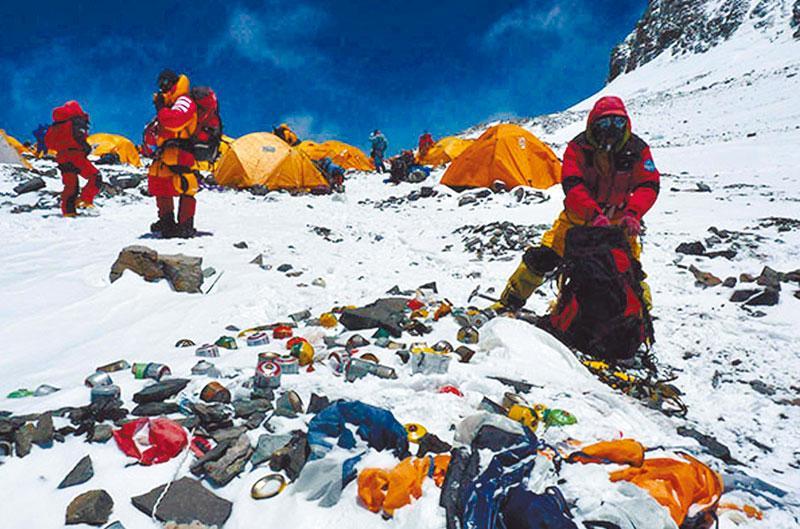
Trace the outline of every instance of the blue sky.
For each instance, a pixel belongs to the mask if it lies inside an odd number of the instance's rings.
[[[205,4],[198,2],[73,2],[39,2],[23,10],[9,1],[0,5],[0,20],[6,20],[0,57],[0,126],[24,141],[38,123],[49,121],[51,108],[69,99],[77,99],[92,116],[92,131],[122,133],[139,142],[142,128],[152,115],[151,97],[158,72],[166,66],[188,74],[193,83],[212,86],[218,93],[226,132],[234,136],[269,128],[275,123],[288,120],[302,136],[320,140],[338,138],[365,148],[369,131],[378,127],[388,135],[391,151],[411,146],[424,128],[441,137],[497,116],[527,116],[560,110],[588,96],[604,85],[611,48],[629,33],[646,6],[646,0],[417,1],[333,0],[266,0]]]

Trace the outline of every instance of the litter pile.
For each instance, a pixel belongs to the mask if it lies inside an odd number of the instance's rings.
[[[86,378],[90,404],[23,416],[0,417],[0,454],[26,458],[34,444],[47,449],[71,436],[82,436],[90,443],[113,442],[134,465],[151,466],[174,460],[181,462],[174,479],[149,491],[132,491],[131,503],[139,511],[160,521],[223,527],[237,505],[213,492],[255,472],[250,495],[258,503],[289,491],[325,509],[342,503],[347,486],[356,488],[359,505],[387,519],[431,490],[428,479],[438,488],[448,527],[577,528],[581,522],[593,527],[709,527],[722,509],[744,509],[742,516],[761,517],[762,511],[787,493],[741,474],[720,474],[695,457],[658,447],[647,448],[633,439],[587,439],[583,419],[533,393],[537,385],[498,376],[462,387],[446,381],[454,366],[488,361],[478,347],[483,331],[498,320],[492,312],[454,305],[438,294],[435,282],[408,292],[393,287],[390,296],[361,307],[336,307],[315,317],[307,309],[290,315],[284,320],[243,329],[231,325],[215,342],[198,344],[186,337],[175,344],[177,351],[198,357],[190,373],[173,374],[169,366],[160,363],[119,361],[99,367]],[[381,384],[382,391],[391,391],[392,385],[420,381],[437,386],[436,392],[465,403],[468,397],[478,405],[451,418],[453,428],[434,431],[422,423],[399,423],[393,411],[358,400],[332,399],[318,391],[298,391],[304,378],[319,377],[342,384]],[[65,509],[66,524],[106,525],[114,511],[115,498],[99,488],[77,495]],[[88,454],[66,475],[58,488],[90,484],[95,472]],[[720,504],[723,490],[746,489],[759,507]],[[123,377],[151,381],[127,400],[114,380]],[[250,356],[250,368],[217,367],[215,359],[231,355]],[[7,397],[24,398],[59,390],[44,384],[35,391],[20,389]],[[385,452],[394,463],[374,466],[370,454]],[[687,432],[705,447],[714,440],[693,430]]]
[[[550,227],[542,224],[534,225],[522,225],[506,222],[494,222],[482,225],[466,225],[456,229],[453,233],[462,235],[462,240],[465,252],[476,254],[479,260],[485,259],[489,261],[517,259],[520,253],[525,251],[533,242],[538,240],[541,234]]]

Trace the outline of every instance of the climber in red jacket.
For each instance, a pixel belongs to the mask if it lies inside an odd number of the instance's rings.
[[[434,140],[430,132],[426,131],[419,137],[418,146],[417,160],[421,160],[424,159],[428,152],[435,144]]]
[[[655,165],[648,145],[631,131],[630,119],[621,98],[608,96],[598,100],[589,115],[586,129],[569,143],[564,155],[562,170],[562,186],[565,193],[564,209],[550,230],[543,235],[540,246],[528,248],[520,264],[509,280],[498,303],[491,307],[497,310],[519,310],[535,290],[543,283],[545,275],[557,268],[564,253],[567,230],[580,225],[602,226],[617,225],[626,233],[633,257],[638,260],[641,253],[639,238],[642,218],[654,204],[659,192],[660,175]],[[645,301],[650,305],[649,289],[645,287]]]
[[[56,158],[64,186],[61,197],[61,210],[64,217],[75,217],[77,208],[92,208],[94,199],[99,191],[101,177],[99,171],[87,158],[92,149],[88,144],[89,115],[83,110],[77,101],[69,101],[52,111],[53,123],[47,130],[45,137],[46,148],[57,152]],[[88,180],[87,185],[79,191],[79,174]]]

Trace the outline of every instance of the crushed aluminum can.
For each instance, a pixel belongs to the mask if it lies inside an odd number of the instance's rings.
[[[449,365],[451,359],[448,355],[440,353],[435,353],[422,352],[412,354],[410,360],[412,374],[443,374],[447,373]]]
[[[346,380],[352,382],[369,374],[385,379],[396,379],[397,375],[394,368],[375,363],[357,358],[351,358],[346,369]]]
[[[469,316],[469,320],[472,327],[478,329],[480,328],[491,320],[493,316],[487,311],[480,311],[476,313]]]
[[[526,400],[521,396],[517,394],[509,392],[506,392],[503,397],[502,406],[507,409],[510,409],[512,406],[517,405],[528,407],[531,407]]]
[[[476,352],[468,347],[462,345],[457,348],[454,353],[459,356],[459,363],[468,363]]]
[[[293,333],[292,327],[288,325],[283,324],[276,326],[273,330],[273,338],[278,339],[287,339],[292,337]]]
[[[238,349],[238,345],[235,338],[231,336],[222,336],[214,343],[219,347],[227,349],[232,350]]]
[[[202,401],[209,402],[231,403],[231,395],[230,391],[217,381],[212,381],[201,390],[200,397]]]
[[[479,334],[478,330],[473,327],[463,327],[459,329],[457,334],[457,338],[459,342],[467,344],[474,344],[478,343],[479,339]]]
[[[259,388],[272,389],[280,387],[281,377],[281,368],[275,362],[269,361],[259,362],[256,368],[255,375],[253,382],[254,387]]]
[[[128,369],[130,368],[130,364],[124,360],[120,360],[115,362],[107,364],[103,366],[96,368],[96,371],[101,372],[110,373]]]
[[[199,357],[207,357],[211,358],[220,356],[219,348],[213,344],[204,344],[196,349],[195,355]]]
[[[119,387],[115,385],[104,385],[93,387],[91,390],[90,400],[92,404],[112,402],[119,400],[121,395],[121,391]]]
[[[36,388],[33,393],[33,396],[40,397],[52,394],[56,392],[60,391],[60,388],[47,384],[42,384]]]
[[[350,337],[347,341],[345,347],[348,351],[369,345],[370,342],[365,338],[359,334],[357,334]]]
[[[258,332],[247,337],[247,345],[250,347],[260,346],[265,345],[269,343],[269,337],[266,332]]]
[[[198,376],[208,376],[212,377],[219,376],[219,372],[213,363],[206,360],[199,360],[191,369],[191,374]]]
[[[280,367],[282,375],[290,375],[299,374],[299,363],[297,358],[293,357],[280,356],[271,360],[275,363]]]
[[[307,320],[311,317],[312,313],[308,310],[303,310],[305,311],[298,312],[290,315],[289,317],[296,323],[302,321]]]
[[[87,387],[91,388],[99,386],[112,385],[112,380],[108,373],[99,371],[90,375],[85,379],[84,383]]]
[[[349,364],[351,356],[345,349],[340,351],[336,351],[329,353],[325,363],[337,377],[346,374],[348,364]]]
[[[441,340],[433,345],[432,348],[435,351],[442,353],[449,353],[453,352],[453,346],[449,342],[445,340]]]
[[[157,363],[134,363],[131,368],[132,373],[136,379],[152,379],[158,381],[165,376],[171,375],[171,371],[169,367],[163,364]]]
[[[176,342],[175,347],[179,347],[181,348],[186,347],[190,347],[196,345],[192,340],[188,339],[181,339]]]

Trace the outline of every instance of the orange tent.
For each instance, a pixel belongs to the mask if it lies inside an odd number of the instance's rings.
[[[451,162],[465,151],[468,147],[474,143],[474,140],[467,140],[452,136],[440,139],[426,154],[427,155],[418,161],[422,164],[434,166],[443,165]]]
[[[364,171],[370,171],[374,169],[372,161],[367,157],[365,153],[358,148],[339,141],[333,140],[326,141],[322,143],[317,143],[307,140],[302,143],[297,147],[313,160],[317,161],[327,157],[331,159],[333,163],[338,165],[345,169],[350,169]]]
[[[100,157],[106,154],[116,154],[119,158],[120,163],[132,165],[136,167],[141,167],[141,163],[138,151],[134,143],[130,140],[121,135],[105,133],[95,133],[87,137],[87,142],[92,149],[92,155]]]
[[[310,158],[301,151],[292,147],[272,133],[259,132],[246,135],[234,141],[219,161],[215,173],[215,178],[218,184],[229,187],[246,188],[261,184],[270,190],[287,189],[309,189],[328,185],[327,181],[314,165]]]
[[[511,124],[500,124],[487,130],[451,164],[444,174],[441,183],[456,189],[480,187],[490,187],[495,180],[502,180],[510,189],[519,185],[545,189],[560,182],[561,174],[561,163],[551,149],[532,134],[521,127]]]

